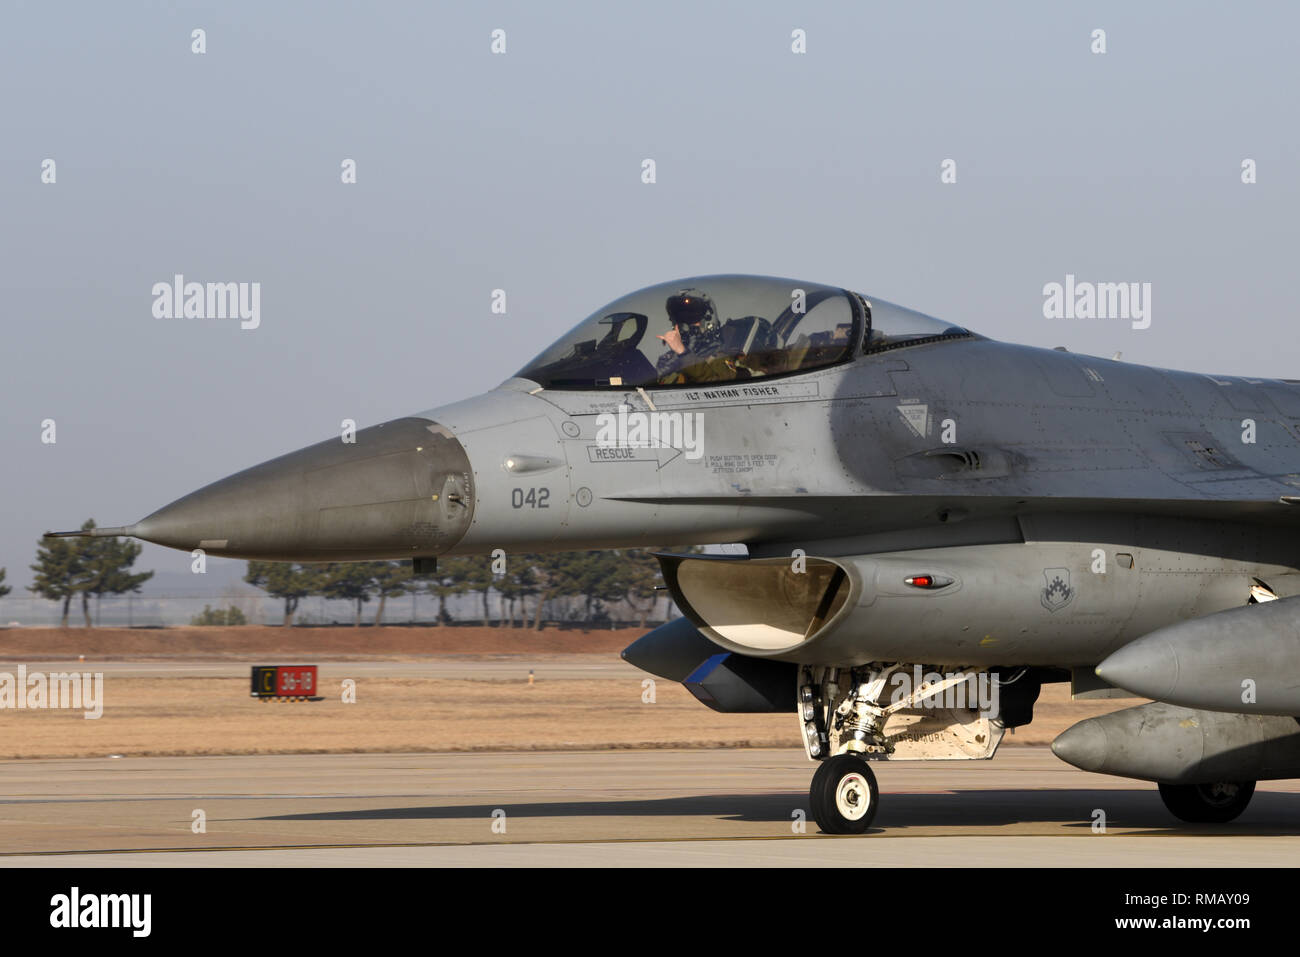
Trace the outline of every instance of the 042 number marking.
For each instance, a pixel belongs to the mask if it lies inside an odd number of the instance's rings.
[[[512,507],[516,509],[529,508],[549,508],[548,502],[550,495],[550,489],[544,488],[513,488],[512,493]]]

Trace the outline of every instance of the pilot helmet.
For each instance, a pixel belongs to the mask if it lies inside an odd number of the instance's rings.
[[[692,288],[685,288],[667,298],[666,309],[670,321],[681,329],[684,341],[697,337],[707,339],[717,336],[720,328],[713,302],[708,296]]]

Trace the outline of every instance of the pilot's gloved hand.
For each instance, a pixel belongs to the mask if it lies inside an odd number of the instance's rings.
[[[666,334],[657,336],[668,345],[671,350],[678,355],[684,354],[686,350],[684,346],[679,328],[675,324]]]

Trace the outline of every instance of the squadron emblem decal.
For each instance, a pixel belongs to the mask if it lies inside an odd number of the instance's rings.
[[[1070,584],[1070,572],[1068,568],[1048,568],[1043,571],[1045,583],[1041,593],[1041,603],[1050,612],[1054,613],[1070,604],[1076,592]]]

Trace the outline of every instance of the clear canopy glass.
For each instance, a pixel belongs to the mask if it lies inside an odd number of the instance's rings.
[[[946,338],[969,337],[974,335],[964,328],[934,317],[881,300],[873,300],[868,303],[869,326],[863,350],[869,353],[899,346]]]
[[[648,287],[613,302],[591,315],[516,374],[552,389],[583,389],[681,386],[776,377],[820,368],[848,360],[859,350],[872,352],[947,338],[972,336],[965,328],[880,300],[872,302],[843,289],[792,280],[757,276],[723,275],[694,278]]]
[[[837,288],[782,279],[746,276],[710,276],[651,286],[619,299],[590,316],[525,367],[517,376],[538,382],[542,387],[576,389],[686,385],[747,380],[800,372],[840,362],[850,357],[858,340],[861,308],[851,294]]]

